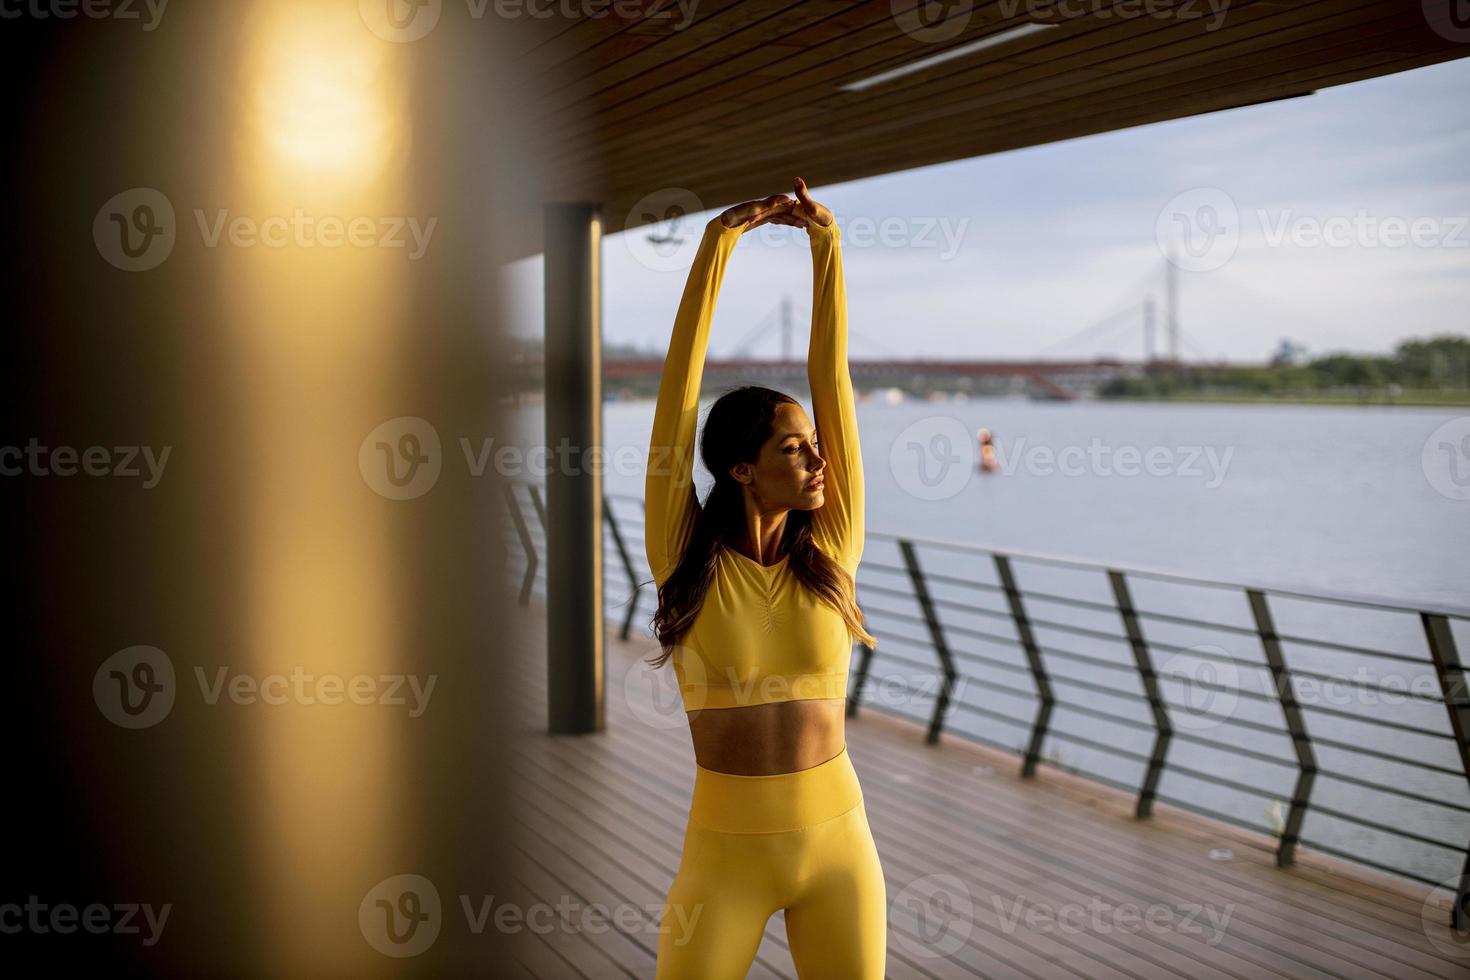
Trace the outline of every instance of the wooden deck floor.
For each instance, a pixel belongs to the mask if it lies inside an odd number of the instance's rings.
[[[1455,949],[1444,906],[1425,910],[1421,890],[1308,854],[1291,870],[1276,868],[1269,839],[1161,805],[1149,820],[1133,819],[1131,799],[1106,787],[1045,768],[1035,779],[1020,780],[1015,757],[953,738],[925,746],[920,728],[864,708],[848,725],[848,741],[887,878],[890,913],[887,974],[889,978],[1059,977],[1104,980],[1135,977],[1470,978],[1470,948]],[[607,931],[560,927],[526,939],[512,968],[522,977],[653,977],[660,904],[676,870],[695,766],[687,727],[649,725],[638,705],[642,685],[623,686],[626,669],[655,646],[609,642],[607,731],[589,736],[550,736],[545,733],[544,663],[528,663],[521,679],[528,750],[517,755],[519,822],[519,902],[602,906],[630,917]],[[780,913],[771,918],[750,978],[795,978]],[[1211,859],[1217,848],[1233,852],[1229,860]]]

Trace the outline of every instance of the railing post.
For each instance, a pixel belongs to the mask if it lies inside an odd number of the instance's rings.
[[[1277,849],[1277,865],[1284,867],[1294,863],[1294,852],[1299,839],[1317,769],[1304,719],[1298,702],[1265,594],[1258,590],[1246,589],[1247,596],[1297,758],[1299,771],[1289,810]]]
[[[1158,782],[1165,764],[1166,753],[1172,733],[1172,728],[1151,662],[1149,653],[1124,574],[1110,568],[1107,572],[1117,606],[1151,710],[1156,731],[1155,741],[1136,805],[1136,816],[1142,818],[1150,816]]]
[[[518,600],[518,605],[525,606],[529,604],[536,570],[539,563],[532,538],[521,511],[520,505],[515,493],[514,484],[507,482],[502,484],[509,508],[521,545],[527,556],[527,565]]]
[[[637,602],[641,594],[641,587],[639,583],[617,521],[610,497],[605,494],[603,509],[625,572],[633,591],[629,601],[627,613],[622,624],[620,637],[624,642],[629,639],[631,623],[636,611]]]
[[[1443,615],[1421,613],[1421,619],[1443,697],[1448,710],[1452,729],[1464,771],[1470,780],[1470,718],[1470,699],[1467,695],[1465,666],[1460,661],[1454,637],[1448,619]],[[1466,906],[1470,898],[1470,847],[1467,847],[1466,859],[1462,867],[1451,917],[1452,928],[1461,936],[1470,926],[1470,909]]]
[[[952,658],[913,545],[910,541],[901,539],[898,543],[918,601],[926,621],[932,642],[941,663],[943,677],[926,738],[927,744],[937,743],[951,696],[956,676]]]
[[[993,558],[998,578],[1004,590],[1020,642],[1025,652],[1040,702],[1034,721],[1030,743],[1024,758],[1021,773],[1022,778],[1033,776],[1040,757],[1055,699],[1052,693],[1042,657],[1025,610],[1021,592],[1017,584],[1008,555],[994,553]]]
[[[529,495],[532,501],[533,506],[537,514],[541,529],[545,533],[547,529],[547,525],[546,510],[537,487],[534,485],[528,485]]]
[[[871,662],[874,651],[872,647],[865,643],[859,643],[861,650],[859,662],[855,675],[853,687],[846,705],[846,716],[851,717],[855,716],[869,672]]]

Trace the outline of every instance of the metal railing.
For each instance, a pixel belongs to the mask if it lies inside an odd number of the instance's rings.
[[[1037,553],[988,548],[868,531],[858,592],[870,631],[884,649],[860,644],[846,711],[855,714],[875,676],[875,665],[891,664],[935,680],[933,692],[885,675],[881,680],[928,707],[927,713],[874,705],[925,722],[930,744],[946,731],[1019,754],[1021,777],[1030,777],[1044,760],[1047,740],[1064,741],[1137,766],[1139,777],[1133,783],[1080,767],[1060,767],[1135,794],[1135,816],[1149,817],[1155,800],[1260,831],[1241,816],[1160,790],[1166,776],[1181,776],[1285,806],[1275,828],[1277,865],[1292,865],[1298,845],[1436,887],[1459,875],[1451,924],[1463,930],[1470,882],[1470,802],[1408,788],[1400,776],[1388,781],[1322,765],[1317,749],[1452,781],[1470,790],[1470,704],[1454,629],[1470,623],[1470,610],[1213,580],[1136,567],[1123,567]],[[1276,623],[1278,606],[1349,609],[1417,619],[1424,653],[1411,653],[1282,630]],[[1197,717],[1165,695],[1164,684],[1180,681],[1178,670],[1160,670],[1160,655],[1192,665],[1254,670],[1270,678],[1265,691],[1188,676],[1187,683],[1198,691],[1260,705],[1275,721],[1210,714],[1210,726],[1231,726],[1232,740],[1208,738],[1179,723]],[[1443,812],[1459,836],[1455,842],[1313,798],[1319,777]],[[643,525],[641,497],[611,493],[604,497],[604,516],[627,592],[608,600],[609,609],[624,605],[621,634],[627,640],[645,591],[649,616],[657,596],[630,552],[623,527]],[[1302,681],[1340,683],[1417,704],[1443,704],[1447,726],[1435,728],[1301,700],[1297,690]],[[1435,856],[1419,863],[1458,863],[1459,872],[1433,877],[1401,860],[1374,859],[1361,851],[1302,835],[1308,814],[1322,815],[1365,833],[1388,835]],[[1433,670],[1433,690],[1417,692],[1290,664],[1288,650],[1385,661]],[[537,485],[522,483],[507,489],[509,517],[525,558],[519,601],[528,603],[538,580],[545,511]],[[1175,742],[1232,754],[1242,760],[1296,771],[1288,799],[1267,787],[1169,759]],[[1244,624],[1166,612],[1137,602],[1138,588],[1205,590],[1244,604]],[[1093,599],[1022,584],[1039,569],[1083,577],[1107,588]],[[958,696],[971,669],[984,669],[981,692],[1035,703],[1029,718]],[[1147,739],[1147,752],[1127,748],[1101,734],[1069,731],[1055,723],[1058,710]],[[1165,641],[1169,629],[1220,633],[1259,649],[1260,661],[1238,656],[1216,646]],[[1453,741],[1453,766],[1419,758],[1428,752],[1394,752],[1390,741]],[[1013,744],[953,722],[957,716],[1017,729],[1021,740]],[[1338,737],[1311,729],[1345,722],[1367,725],[1381,734],[1375,739]],[[1244,744],[1247,733],[1288,738],[1291,751],[1271,753]],[[1021,652],[1020,663],[971,648],[976,642]],[[1048,609],[1067,609],[1113,626],[1064,621]],[[1135,716],[1109,709],[1108,700],[1140,703],[1148,710]],[[876,557],[874,543],[891,545],[897,561]],[[1117,675],[1132,676],[1136,689],[1099,680]],[[1053,635],[1086,642],[1086,652],[1058,643]],[[1029,678],[1029,689],[1000,679],[999,673]],[[1107,658],[1108,645],[1127,649],[1127,657]],[[1005,627],[975,628],[967,617]],[[1083,678],[1063,669],[1071,665],[1091,673]],[[539,520],[534,527],[526,518],[527,503]],[[906,655],[923,650],[932,660]]]

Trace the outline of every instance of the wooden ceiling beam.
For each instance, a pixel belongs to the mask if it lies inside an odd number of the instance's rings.
[[[1205,35],[1175,23],[1121,23],[1084,31],[1074,29],[1069,37],[1049,34],[1041,63],[1018,62],[1010,52],[1000,59],[960,65],[940,74],[926,73],[910,82],[896,82],[887,90],[874,95],[840,92],[817,85],[810,97],[790,96],[787,109],[739,125],[728,110],[718,120],[722,137],[752,143],[765,133],[805,130],[808,120],[825,119],[829,125],[853,125],[853,114],[905,116],[917,109],[943,110],[959,92],[974,107],[1003,101],[1011,90],[1030,85],[1045,86],[1048,79],[1064,76],[1090,78],[1095,75],[1075,75],[1081,69],[1121,74],[1134,69],[1129,59],[1139,59],[1139,64],[1157,63],[1162,53],[1194,42],[1202,52],[1286,27],[1278,18],[1295,13],[1300,31],[1323,30],[1323,24],[1302,8],[1290,13],[1266,6],[1263,13],[1240,17],[1227,28]],[[640,157],[683,138],[679,127],[639,123],[614,131],[605,130],[591,143],[599,148],[598,155],[618,168],[620,155]],[[1315,6],[1381,7],[1381,0],[1320,0]],[[702,125],[702,116],[692,106],[686,109],[686,124]],[[570,158],[562,157],[555,162],[576,172]],[[1015,53],[1028,55],[1038,50],[1034,44]]]

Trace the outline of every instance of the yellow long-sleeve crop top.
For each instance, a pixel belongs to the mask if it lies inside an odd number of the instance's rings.
[[[845,697],[853,641],[840,614],[803,587],[787,567],[788,555],[767,567],[730,548],[719,553],[716,575],[692,624],[671,657],[686,711],[794,700]],[[653,423],[645,490],[647,559],[659,587],[678,567],[699,510],[692,474],[701,384],[711,322],[728,259],[745,226],[726,229],[717,216],[706,225],[678,310],[660,384]],[[812,531],[816,545],[854,575],[864,543],[864,487],[853,391],[847,359],[847,317],[838,225],[823,227],[813,222],[807,226],[814,272],[812,329],[808,357],[808,376],[821,454],[826,461],[823,505],[813,512]]]

